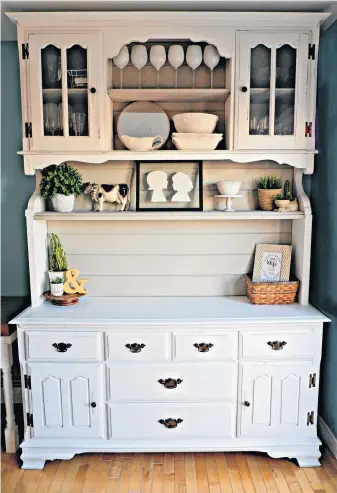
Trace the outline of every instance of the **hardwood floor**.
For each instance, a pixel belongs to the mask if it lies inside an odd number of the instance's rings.
[[[48,462],[43,471],[24,471],[19,468],[19,459],[14,455],[1,454],[2,480],[2,493],[9,493],[222,493],[337,493],[337,461],[328,450],[324,449],[320,468],[301,468],[286,459],[271,459],[264,454],[244,453],[231,453],[119,454],[86,454],[75,456],[71,461],[58,461]]]

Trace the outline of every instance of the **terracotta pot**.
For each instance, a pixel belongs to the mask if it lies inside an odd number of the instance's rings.
[[[258,197],[260,206],[262,210],[268,211],[272,211],[274,208],[274,200],[276,196],[282,193],[282,189],[258,189]]]

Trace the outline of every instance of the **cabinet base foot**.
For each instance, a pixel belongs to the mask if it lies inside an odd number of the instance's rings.
[[[319,467],[322,465],[321,464],[319,461],[320,454],[317,458],[317,456],[311,457],[296,457],[299,467]]]
[[[30,459],[21,457],[21,458],[23,462],[21,469],[28,470],[41,470],[43,469],[45,464],[45,460],[43,459],[32,458]]]

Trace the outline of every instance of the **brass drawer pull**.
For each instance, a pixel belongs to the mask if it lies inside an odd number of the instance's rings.
[[[64,343],[63,342],[59,343],[53,343],[52,346],[56,348],[57,352],[67,352],[67,351],[71,346],[72,348],[72,344],[68,343]]]
[[[158,422],[163,425],[167,428],[170,429],[177,428],[178,424],[182,423],[183,421],[183,420],[179,418],[177,419],[169,418],[167,419],[160,419]]]
[[[131,344],[126,344],[125,347],[129,349],[131,353],[137,353],[141,352],[142,349],[145,348],[146,345],[142,343],[142,344],[137,343],[133,343]]]
[[[166,378],[168,379],[162,380],[164,379],[159,379],[158,382],[159,383],[162,385],[167,389],[173,389],[177,387],[177,385],[182,383],[183,381],[180,379]]]
[[[283,348],[287,343],[286,341],[270,341],[266,343],[274,350],[282,350]]]
[[[197,348],[199,352],[208,352],[210,348],[212,348],[214,345],[211,343],[196,343],[195,342],[194,347]]]

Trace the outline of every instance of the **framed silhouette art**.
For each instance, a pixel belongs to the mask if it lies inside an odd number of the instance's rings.
[[[136,211],[165,211],[169,210],[182,211],[203,211],[203,170],[201,161],[167,161],[139,162],[136,162]]]

